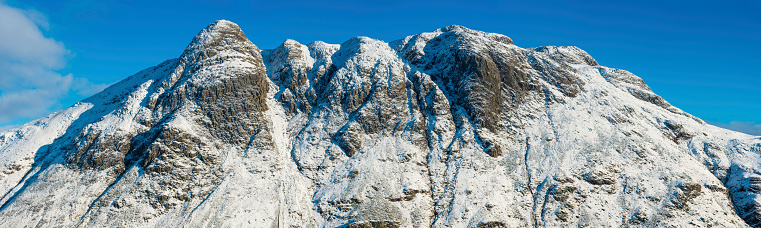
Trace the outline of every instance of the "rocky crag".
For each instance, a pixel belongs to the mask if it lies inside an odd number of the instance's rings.
[[[358,36],[338,45],[317,41],[304,45],[290,39],[272,50],[261,50],[251,43],[236,24],[221,20],[203,29],[180,56],[142,71],[69,108],[0,134],[0,227],[364,227],[688,227],[761,227],[761,138],[711,126],[673,106],[657,95],[638,77],[626,71],[601,66],[590,55],[576,47],[519,48],[507,36],[451,26],[389,42]]]

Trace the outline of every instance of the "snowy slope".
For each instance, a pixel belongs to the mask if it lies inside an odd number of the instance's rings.
[[[5,192],[0,202],[0,227],[52,226],[205,227],[510,227],[713,226],[732,227],[761,226],[761,138],[711,126],[675,107],[651,91],[642,79],[624,70],[602,67],[587,53],[576,47],[517,48],[507,36],[451,26],[389,42],[363,37],[353,38],[339,45],[316,41],[306,45],[290,39],[274,49],[261,50],[249,41],[237,25],[221,19],[198,33],[181,56],[140,72],[67,109],[0,134],[0,188]]]

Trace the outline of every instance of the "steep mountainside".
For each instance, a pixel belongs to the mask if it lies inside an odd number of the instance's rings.
[[[488,227],[599,227],[622,226],[672,227],[761,227],[761,138],[713,127],[673,106],[651,91],[642,79],[626,71],[600,66],[590,55],[576,47],[519,48],[505,35],[470,30],[461,26],[451,26],[389,42],[358,36],[338,45],[317,41],[304,45],[289,39],[275,49],[261,50],[249,41],[236,24],[221,20],[200,31],[181,56],[142,71],[69,108],[0,134],[0,223],[1,227],[52,226],[79,227]]]

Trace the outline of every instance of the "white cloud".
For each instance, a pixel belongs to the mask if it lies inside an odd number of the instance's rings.
[[[55,71],[65,66],[66,56],[70,53],[62,43],[49,37],[45,37],[40,29],[47,29],[49,25],[44,15],[34,10],[23,10],[11,7],[0,1],[0,129],[6,128],[12,124],[18,124],[18,120],[28,120],[41,117],[50,113],[61,107],[60,100],[71,94],[82,96],[90,95],[102,89],[105,85],[96,85],[83,78],[77,78],[70,74],[63,75]]]
[[[63,66],[64,60],[64,55],[68,53],[63,44],[50,38],[44,37],[38,25],[42,19],[39,15],[33,19],[27,16],[28,14],[21,10],[4,5],[0,3],[0,35],[0,53],[4,53],[0,57],[4,61],[31,64],[35,64],[49,68],[55,68]],[[39,14],[34,12],[32,15]]]
[[[725,123],[706,121],[710,124],[723,128],[744,133],[752,135],[761,136],[761,124],[753,121],[746,122],[742,121],[732,121],[727,124]]]

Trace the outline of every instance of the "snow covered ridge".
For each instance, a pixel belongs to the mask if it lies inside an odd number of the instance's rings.
[[[761,138],[711,126],[669,104],[632,73],[602,66],[587,53],[576,47],[517,48],[508,36],[472,30],[456,25],[387,42],[359,36],[338,45],[317,41],[304,45],[291,39],[272,50],[261,50],[250,42],[235,23],[217,20],[199,33],[179,57],[142,71],[69,108],[0,134],[0,227],[55,226],[80,227],[124,226],[129,227],[514,227],[614,227],[625,226],[666,227],[734,227],[761,226]]]

